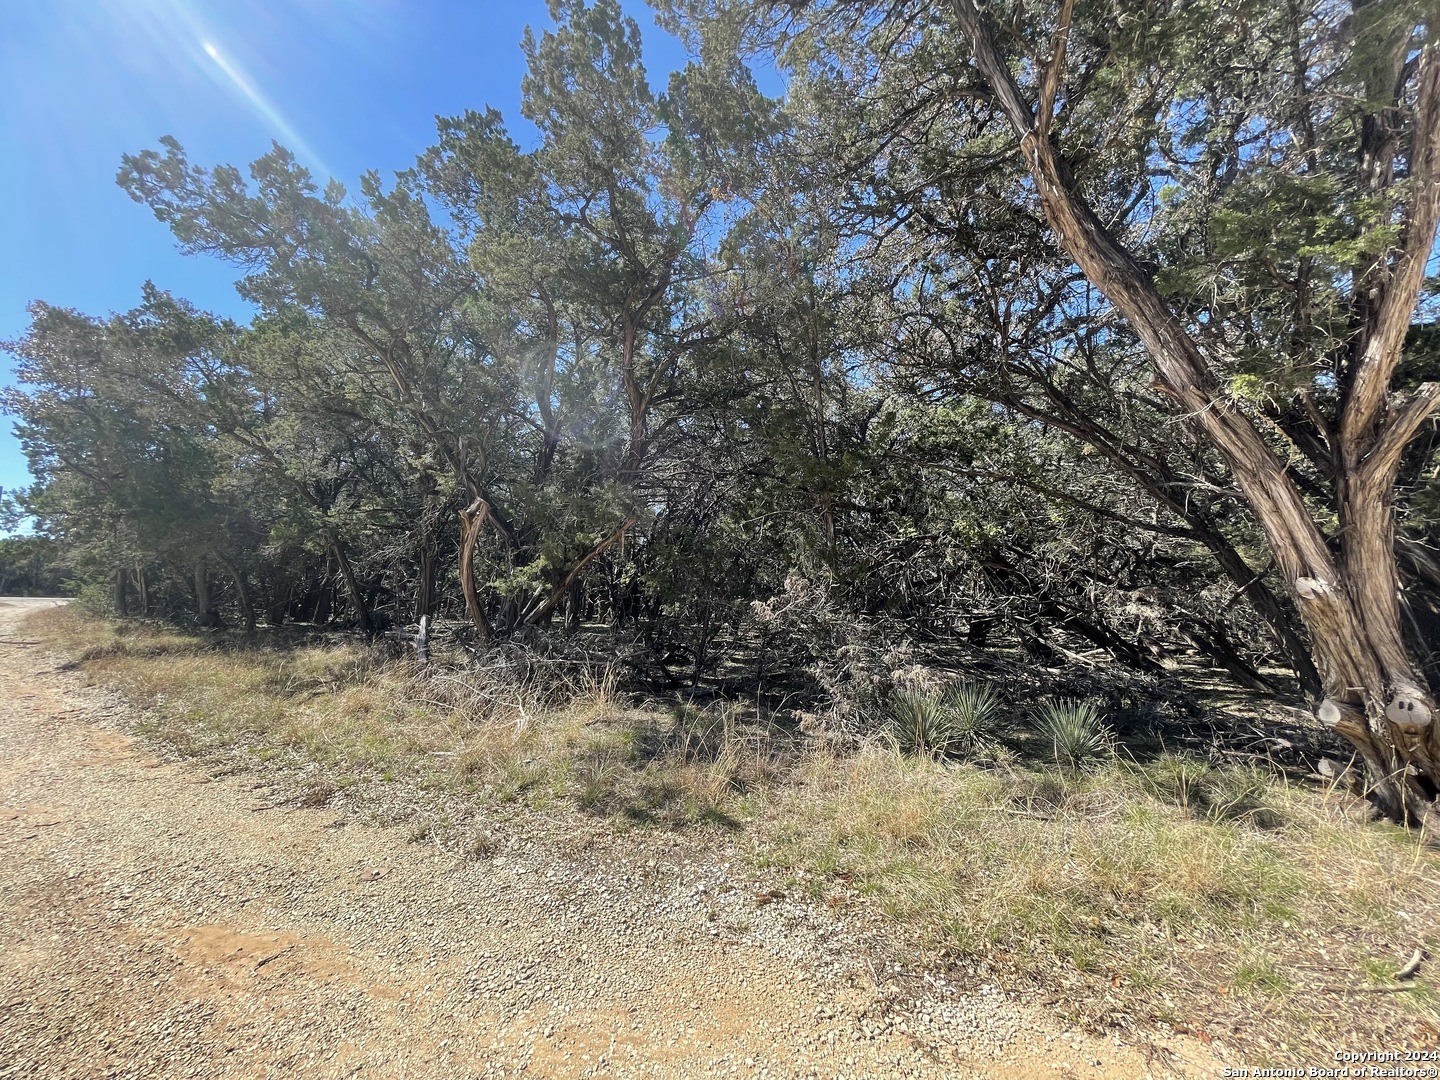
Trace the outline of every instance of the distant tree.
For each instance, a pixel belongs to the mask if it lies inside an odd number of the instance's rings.
[[[14,535],[0,538],[0,595],[41,596],[64,596],[69,574],[63,564],[64,555],[59,543],[52,538],[40,535]]]
[[[106,564],[114,585],[117,609],[125,610],[131,575],[148,562],[162,560],[194,569],[197,606],[204,607],[207,588],[203,559],[212,554],[227,562],[246,541],[245,508],[235,512],[218,498],[213,484],[222,471],[222,457],[212,435],[175,403],[200,393],[185,358],[206,350],[225,334],[216,323],[202,322],[209,341],[174,336],[168,314],[191,313],[150,288],[143,308],[101,321],[42,304],[32,305],[32,324],[25,338],[5,346],[19,358],[17,373],[23,388],[6,391],[5,408],[20,420],[16,430],[37,482],[25,505],[50,535],[65,542],[72,558],[95,569]],[[187,333],[202,323],[192,320]]]

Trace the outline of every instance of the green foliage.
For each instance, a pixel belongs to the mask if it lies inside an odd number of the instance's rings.
[[[0,538],[0,595],[45,596],[66,595],[69,575],[68,568],[64,566],[61,546],[51,537],[35,535],[14,535]]]
[[[943,690],[904,688],[893,693],[887,704],[887,735],[898,751],[905,755],[975,759],[991,755],[996,751],[1003,703],[997,692],[985,683],[959,683]]]
[[[1094,702],[1072,699],[1056,699],[1043,702],[1035,714],[1035,729],[1042,740],[1048,744],[1053,762],[1071,769],[1078,769],[1106,758],[1113,753],[1113,741],[1099,708]]]
[[[900,753],[915,756],[946,756],[956,741],[955,715],[947,705],[941,692],[927,689],[908,688],[897,691],[888,702],[889,736]]]
[[[950,753],[969,760],[993,754],[997,748],[997,738],[1000,734],[1004,705],[999,693],[987,683],[962,682],[947,688],[943,701],[951,716],[951,732]]]

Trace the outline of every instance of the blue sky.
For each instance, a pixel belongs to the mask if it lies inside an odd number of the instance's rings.
[[[386,174],[405,167],[432,141],[435,117],[492,104],[503,111],[522,144],[529,129],[517,111],[524,60],[518,42],[527,23],[538,31],[551,24],[544,0],[503,3],[459,0],[6,0],[0,52],[0,341],[19,337],[29,322],[24,308],[34,298],[98,315],[135,307],[146,279],[209,310],[243,319],[248,311],[234,292],[235,269],[213,260],[178,255],[168,230],[114,185],[122,154],[156,146],[161,135],[175,135],[197,164],[246,164],[267,151],[273,138],[292,148],[316,173],[329,173],[354,190],[358,176],[372,167]],[[679,43],[658,29],[643,2],[621,0],[644,32],[646,69],[657,88],[684,58]],[[0,485],[9,490],[30,483],[24,460],[6,418],[0,420]]]

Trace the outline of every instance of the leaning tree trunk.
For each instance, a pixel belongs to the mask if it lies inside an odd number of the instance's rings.
[[[373,632],[373,625],[363,593],[359,586],[351,564],[343,547],[337,538],[331,535],[328,539],[346,590],[347,596],[356,612],[358,629],[367,634]]]
[[[1129,322],[1158,371],[1157,384],[1222,455],[1263,531],[1308,631],[1325,693],[1316,716],[1350,741],[1365,761],[1373,797],[1380,808],[1396,820],[1440,826],[1440,746],[1432,719],[1436,706],[1405,649],[1400,619],[1395,548],[1393,489],[1403,449],[1440,404],[1440,384],[1426,383],[1395,407],[1389,402],[1389,391],[1440,221],[1440,50],[1428,45],[1422,55],[1410,171],[1411,196],[1393,269],[1377,285],[1362,347],[1357,351],[1336,427],[1339,554],[1335,556],[1282,463],[1236,403],[1222,391],[1204,354],[1131,253],[1112,235],[1081,194],[1051,133],[1074,0],[1063,3],[1051,58],[1040,69],[1038,105],[1028,103],[975,0],[953,0],[958,23],[973,47],[977,68],[1015,131],[1049,226],[1087,277]]]
[[[237,606],[239,606],[246,633],[252,634],[256,631],[257,620],[248,585],[243,574],[231,559],[217,553],[217,557],[236,589]]]
[[[481,643],[488,645],[494,640],[494,631],[480,601],[474,575],[474,558],[479,536],[489,516],[489,505],[482,498],[477,498],[460,513],[462,533],[459,567],[459,576],[466,607]]]

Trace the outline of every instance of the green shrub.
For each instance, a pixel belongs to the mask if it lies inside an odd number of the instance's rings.
[[[918,756],[943,756],[949,752],[957,737],[954,712],[947,704],[942,694],[933,690],[905,689],[896,692],[889,701],[889,735],[900,753]]]
[[[1071,699],[1058,699],[1045,702],[1039,709],[1036,724],[1039,734],[1050,743],[1053,759],[1057,764],[1075,769],[1108,756],[1113,752],[1111,737],[1100,710],[1093,702]]]
[[[912,756],[978,758],[1000,755],[1003,750],[997,740],[1003,715],[1003,700],[991,686],[981,683],[958,683],[942,691],[912,688],[895,691],[888,703],[888,737],[900,753]]]
[[[997,740],[1003,715],[1003,703],[1001,697],[990,685],[983,683],[959,683],[948,689],[942,702],[951,715],[951,731],[950,752],[960,757],[975,758],[991,756],[998,750]]]

